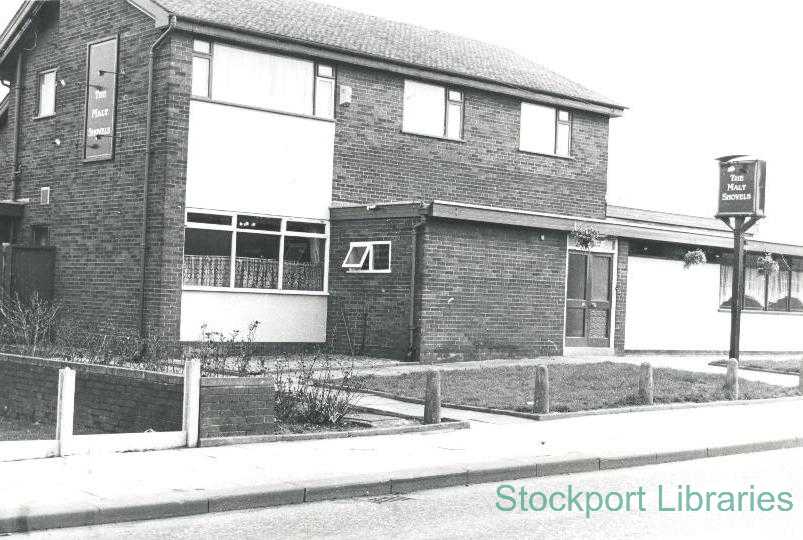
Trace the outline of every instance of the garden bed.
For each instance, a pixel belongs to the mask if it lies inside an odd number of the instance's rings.
[[[801,360],[787,359],[774,360],[772,359],[743,359],[739,361],[739,368],[749,370],[783,374],[798,375],[800,368]],[[727,360],[715,360],[708,365],[725,367],[727,364]]]
[[[630,364],[604,362],[584,364],[550,364],[549,372],[551,410],[558,413],[627,407],[641,405],[638,395],[639,366]],[[486,369],[446,370],[442,372],[442,398],[444,405],[451,404],[523,412],[531,412],[535,366],[511,366]],[[697,403],[727,400],[723,376],[656,367],[654,371],[654,400],[656,404],[693,402]],[[412,372],[406,374],[389,376],[371,375],[354,377],[354,383],[367,390],[383,392],[415,400],[423,400],[426,372]],[[796,389],[740,379],[741,399],[759,399],[799,395]]]

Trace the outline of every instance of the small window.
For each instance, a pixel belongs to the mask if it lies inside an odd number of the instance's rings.
[[[193,56],[192,79],[192,95],[198,97],[209,98],[209,73],[210,59],[202,56]]]
[[[281,219],[241,214],[237,216],[237,228],[242,229],[246,229],[268,231],[281,231]]]
[[[56,70],[53,70],[44,72],[39,75],[39,100],[38,117],[45,117],[55,115]]]
[[[32,242],[33,246],[42,247],[49,245],[49,228],[46,226],[32,226]]]
[[[565,110],[561,110],[546,106],[529,103],[522,103],[520,118],[520,149],[531,152],[564,156],[570,156],[571,138],[571,113]]]
[[[232,220],[231,215],[217,214],[209,214],[193,212],[187,212],[187,222],[192,223],[227,226],[231,226]]]
[[[463,96],[461,91],[446,88],[441,86],[406,80],[404,87],[403,118],[403,132],[458,140],[462,139],[463,109]]]
[[[195,39],[193,46],[193,51],[198,53],[205,54],[210,54],[210,44],[208,41],[200,40]]]
[[[342,265],[342,267],[354,272],[362,272],[389,273],[391,270],[391,242],[352,242]]]

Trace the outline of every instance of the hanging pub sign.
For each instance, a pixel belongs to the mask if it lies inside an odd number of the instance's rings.
[[[766,162],[741,156],[720,158],[719,196],[717,217],[739,217],[764,216],[766,171]]]
[[[86,109],[84,141],[84,160],[89,161],[107,160],[113,158],[116,108],[116,97],[118,74],[118,41],[117,36],[88,44],[87,53],[87,82]]]

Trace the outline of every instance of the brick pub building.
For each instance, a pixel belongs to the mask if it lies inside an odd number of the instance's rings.
[[[0,38],[0,76],[10,90],[0,109],[0,236],[13,246],[51,246],[54,251],[54,296],[87,326],[163,335],[186,343],[199,340],[203,329],[246,334],[251,321],[259,321],[254,340],[274,344],[329,342],[344,351],[428,361],[503,356],[627,350],[712,351],[727,347],[730,231],[714,220],[606,205],[608,124],[624,107],[508,50],[467,39],[300,0],[65,0],[24,3]],[[772,277],[748,268],[743,348],[758,351],[803,351],[803,247],[750,240],[752,255],[773,252],[781,267]],[[578,247],[571,231],[588,226],[607,237],[590,250]],[[682,254],[697,247],[707,251],[708,264],[683,270]]]

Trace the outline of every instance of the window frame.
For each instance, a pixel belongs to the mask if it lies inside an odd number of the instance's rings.
[[[464,142],[465,112],[465,93],[461,88],[433,83],[428,81],[408,78],[404,80],[402,91],[402,133],[418,136],[439,139],[449,141]],[[404,128],[404,119],[405,107],[404,94],[406,90],[406,86],[408,82],[441,88],[444,90],[443,107],[443,113],[444,119],[441,134],[435,135],[428,133],[423,133]],[[460,119],[459,134],[457,138],[448,136],[449,130],[449,114],[448,116],[449,105],[455,103],[459,104],[460,110]],[[454,100],[449,97],[452,92],[460,94],[460,100]]]
[[[37,113],[34,119],[41,119],[53,117],[56,115],[56,98],[58,82],[57,76],[58,68],[53,68],[45,70],[39,71],[37,75],[37,90],[36,111]],[[42,102],[42,86],[43,78],[50,73],[53,73],[53,86],[52,90],[53,98],[53,108],[52,112],[42,114],[41,110]]]
[[[746,294],[746,288],[745,284],[747,272],[742,272],[743,287],[742,311],[748,313],[766,313],[770,314],[803,315],[803,310],[798,310],[792,309],[792,284],[793,274],[797,272],[803,277],[803,261],[799,262],[800,269],[795,269],[795,265],[791,264],[789,258],[793,261],[797,258],[793,257],[780,256],[779,267],[778,272],[786,272],[786,301],[787,305],[786,309],[770,309],[769,300],[770,280],[773,276],[764,273],[760,274],[763,278],[761,288],[763,291],[763,298],[759,299],[762,306],[761,308],[744,307],[744,297]],[[719,311],[730,311],[730,305],[724,306],[729,299],[732,303],[732,296],[727,298],[722,297],[723,290],[720,288]],[[720,274],[730,268],[730,282],[732,285],[733,275],[732,263],[720,262]],[[746,268],[748,268],[746,260]]]
[[[572,147],[573,143],[573,124],[574,116],[573,111],[567,108],[562,108],[549,104],[526,101],[521,101],[519,111],[519,151],[526,153],[566,159],[573,159]],[[547,152],[524,148],[522,144],[523,140],[522,134],[524,126],[523,119],[523,110],[526,105],[537,106],[554,110],[554,121],[552,131],[552,152]],[[567,154],[562,154],[557,152],[558,146],[558,135],[560,126],[568,126]],[[566,113],[568,116],[568,120],[560,120],[561,113]]]
[[[244,210],[240,211],[227,211],[197,208],[185,208],[185,229],[227,231],[231,233],[230,274],[228,286],[188,285],[184,283],[182,278],[182,290],[229,292],[241,292],[273,294],[328,295],[329,254],[330,244],[330,225],[327,220],[266,214]],[[235,287],[235,274],[238,232],[243,233],[279,236],[280,240],[279,245],[277,287],[268,289]],[[323,289],[315,291],[283,288],[285,237],[304,238],[324,238],[323,269]],[[246,215],[281,220],[280,228],[276,231],[240,228],[237,224],[237,215]],[[229,225],[207,224],[188,221],[189,214],[202,214],[228,216],[232,219]],[[290,231],[286,229],[288,222],[298,222],[320,224],[324,225],[324,233],[314,233]]]
[[[387,274],[392,273],[392,241],[388,240],[381,240],[379,241],[355,241],[349,243],[349,247],[343,260],[341,267],[346,269],[350,273],[358,273]],[[374,247],[377,245],[388,245],[388,269],[374,269]],[[346,263],[353,249],[366,246],[367,250],[361,259],[359,265]],[[368,262],[368,268],[362,269],[366,261]]]
[[[337,117],[337,98],[338,70],[333,62],[320,62],[313,58],[277,53],[256,48],[246,47],[225,43],[226,47],[267,55],[275,56],[308,62],[312,64],[312,88],[310,110],[311,114],[294,112],[248,104],[238,103],[215,99],[212,92],[214,76],[215,48],[218,44],[218,41],[194,38],[192,56],[206,59],[208,63],[207,96],[194,95],[191,90],[191,99],[194,100],[253,110],[330,122],[334,122]],[[318,79],[332,80],[332,117],[317,116],[317,93]],[[195,41],[209,44],[209,53],[200,52],[195,50]],[[332,72],[332,76],[319,75],[319,67],[329,67]]]

